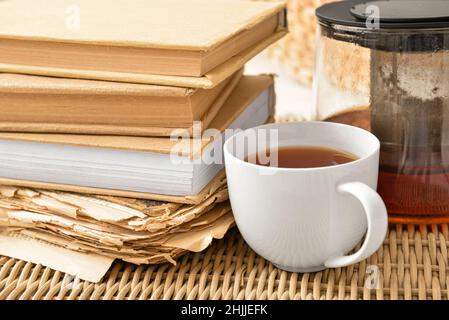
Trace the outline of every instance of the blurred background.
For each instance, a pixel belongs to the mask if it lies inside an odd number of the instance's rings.
[[[288,120],[289,118],[296,119],[311,119],[312,115],[312,104],[313,98],[312,91],[312,87],[314,68],[315,44],[315,32],[316,28],[315,9],[321,5],[336,0],[287,0],[289,29],[289,34],[277,43],[255,58],[246,66],[246,74],[274,73],[278,75],[276,81],[277,103],[277,117]]]

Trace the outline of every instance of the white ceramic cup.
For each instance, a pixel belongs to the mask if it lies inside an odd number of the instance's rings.
[[[238,228],[249,246],[260,255],[282,269],[295,272],[310,272],[317,271],[330,267],[341,267],[356,263],[372,255],[381,245],[386,235],[388,222],[386,208],[382,200],[375,190],[377,185],[379,154],[380,143],[376,137],[367,131],[351,126],[327,122],[303,122],[299,123],[272,124],[249,129],[236,134],[227,140],[224,146],[225,164],[231,205]],[[282,168],[261,166],[243,161],[250,152],[247,147],[254,149],[254,136],[257,136],[257,144],[266,147],[269,139],[265,133],[270,130],[275,130],[279,147],[292,146],[310,146],[327,147],[355,154],[359,159],[348,163],[334,166],[311,168]],[[355,253],[347,255],[363,237],[366,232],[366,237],[360,249]]]

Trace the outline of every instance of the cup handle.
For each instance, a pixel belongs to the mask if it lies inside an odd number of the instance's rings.
[[[364,243],[358,251],[351,255],[332,257],[325,262],[325,266],[331,268],[342,267],[360,262],[375,253],[382,244],[386,236],[388,225],[388,219],[387,210],[384,203],[378,193],[364,183],[358,182],[351,182],[347,183],[344,183],[338,186],[338,191],[345,194],[351,194],[360,201],[364,208],[365,213],[367,217],[367,232]]]

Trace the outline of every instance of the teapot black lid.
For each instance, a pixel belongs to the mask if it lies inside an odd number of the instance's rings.
[[[318,8],[316,12],[319,21],[347,26],[367,28],[367,22],[374,21],[373,18],[378,18],[379,26],[380,29],[415,29],[438,28],[444,28],[449,27],[449,0],[345,0],[326,4]]]

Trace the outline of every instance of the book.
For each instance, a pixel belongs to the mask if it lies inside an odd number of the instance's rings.
[[[270,120],[274,112],[274,93],[272,76],[244,76],[209,126],[216,129],[213,134],[194,136],[188,139],[179,139],[183,134],[171,138],[94,135],[18,133],[0,133],[0,183],[6,185],[15,185],[28,187],[120,196],[184,202],[194,202],[199,200],[191,197],[202,192],[224,167],[223,160],[216,162],[205,161],[205,157],[216,151],[221,151],[226,129],[244,129],[263,124]]]
[[[93,134],[149,136],[169,136],[174,128],[186,128],[191,134],[194,123],[200,122],[202,128],[206,129],[238,83],[242,75],[242,69],[212,89],[196,89],[162,86],[60,78],[0,73],[0,131],[23,132]]]
[[[243,66],[245,62],[286,33],[286,11],[284,2],[231,1],[225,0],[135,0],[131,1],[85,0],[17,0],[13,1],[0,1],[0,72],[22,73],[128,82],[197,87],[213,87]]]

